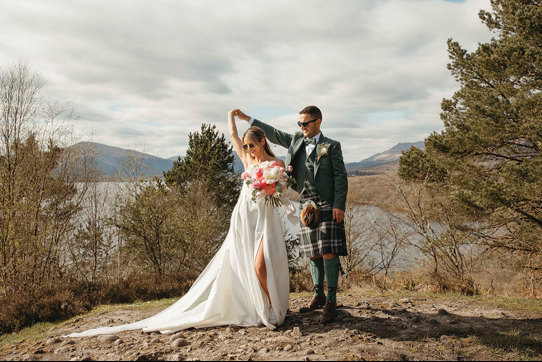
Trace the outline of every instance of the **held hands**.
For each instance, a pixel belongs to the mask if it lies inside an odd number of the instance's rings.
[[[337,223],[341,223],[343,220],[344,222],[345,211],[340,209],[334,208],[333,211],[333,221],[334,219]]]
[[[248,116],[239,109],[234,109],[230,111],[230,115],[231,113],[233,116],[237,116],[238,118],[243,120],[245,121],[249,121],[251,117],[249,116]]]

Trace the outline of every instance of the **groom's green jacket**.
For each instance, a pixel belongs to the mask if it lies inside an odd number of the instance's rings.
[[[329,146],[327,155],[323,155],[320,160],[315,162],[314,175],[314,185],[320,196],[334,208],[345,210],[348,187],[347,173],[345,167],[340,143],[329,138],[325,137],[322,133],[316,147],[317,153],[321,146],[325,144]],[[305,145],[303,141],[304,136],[301,131],[293,135],[278,130],[273,127],[258,120],[254,119],[252,126],[256,126],[262,129],[270,142],[280,145],[288,149],[288,153],[286,159],[285,164],[293,167],[294,176],[296,180],[296,186],[297,192],[302,193],[304,182],[302,168],[306,166],[297,163],[306,162],[296,155]]]

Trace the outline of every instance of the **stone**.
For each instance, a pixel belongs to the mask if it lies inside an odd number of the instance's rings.
[[[104,336],[100,336],[99,339],[102,343],[111,342],[113,342],[120,338],[119,337],[115,335],[102,335]]]
[[[182,338],[184,338],[184,334],[180,333],[175,333],[175,334],[170,337],[169,336],[169,341],[172,342],[177,339]]]
[[[62,342],[62,339],[57,337],[55,338],[50,338],[44,343],[47,345],[51,345],[56,344]]]
[[[187,346],[190,344],[186,339],[182,338],[178,338],[171,343],[171,347],[175,348],[179,348]]]
[[[303,337],[302,336],[302,334],[299,327],[294,327],[291,333],[292,337],[297,338]]]
[[[448,313],[445,309],[439,309],[437,313],[438,316],[444,316],[449,315],[449,311]]]
[[[150,342],[151,343],[156,343],[160,342],[160,338],[158,337],[153,338]]]
[[[308,349],[304,351],[305,356],[306,355],[310,355],[315,354],[314,350],[310,349]]]
[[[71,340],[66,340],[64,341],[59,345],[63,347],[65,346],[72,345],[76,344],[75,343],[75,341]]]
[[[67,348],[65,347],[61,347],[54,350],[53,354],[62,354],[67,353],[69,352]]]
[[[265,347],[261,349],[257,352],[260,354],[267,354],[269,351],[269,349]]]
[[[284,346],[284,351],[287,352],[293,349],[293,346],[290,344],[286,344],[288,345]]]
[[[39,348],[35,350],[34,353],[35,354],[43,354],[46,352],[41,348]]]
[[[118,345],[116,346],[126,343],[121,339],[120,338],[118,339],[113,343],[116,345]]]
[[[411,300],[407,298],[404,298],[399,301],[399,302],[403,304],[412,304]]]

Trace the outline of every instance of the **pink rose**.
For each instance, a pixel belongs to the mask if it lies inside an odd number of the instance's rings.
[[[250,179],[250,177],[248,172],[243,172],[241,176],[243,180],[245,180],[246,181],[249,177]]]
[[[260,182],[256,181],[257,182],[252,183],[252,187],[255,189],[260,189],[262,188],[262,184]]]
[[[287,169],[288,169],[288,172],[292,172],[293,170],[293,166],[291,165],[289,165]]]
[[[261,168],[257,168],[255,171],[256,177],[259,179],[263,177],[263,169]]]
[[[280,165],[275,161],[271,161],[271,166],[277,167]]]

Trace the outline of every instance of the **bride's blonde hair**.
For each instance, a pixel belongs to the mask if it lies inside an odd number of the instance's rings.
[[[265,136],[265,132],[260,128],[255,126],[252,126],[244,133],[243,138],[243,142],[246,140],[250,141],[256,146],[261,147],[260,143],[263,138],[265,140],[265,144],[263,146],[265,152],[272,157],[276,157],[269,145]]]

